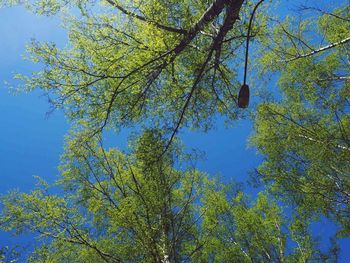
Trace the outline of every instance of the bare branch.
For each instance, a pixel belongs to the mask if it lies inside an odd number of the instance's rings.
[[[311,7],[302,5],[299,9],[301,11],[306,11],[310,10],[313,11],[317,11],[323,14],[324,15],[328,15],[344,21],[350,22],[350,19],[348,19],[344,17],[342,17],[338,15],[324,10],[316,7]]]

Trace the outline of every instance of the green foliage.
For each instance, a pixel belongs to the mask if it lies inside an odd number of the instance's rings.
[[[180,172],[171,167],[172,159],[169,153],[162,159],[147,166],[144,165],[145,148],[151,157],[157,153],[157,138],[147,131],[136,144],[135,153],[129,156],[115,149],[105,150],[95,141],[89,143],[76,138],[68,143],[66,152],[62,159],[62,178],[57,184],[64,187],[65,193],[63,197],[51,194],[43,186],[27,194],[15,192],[3,198],[4,207],[1,221],[5,230],[15,229],[17,234],[27,231],[38,233],[45,242],[42,247],[38,247],[32,258],[32,262],[45,262],[47,258],[55,262],[99,262],[103,260],[111,262],[160,262],[165,254],[174,259],[187,252],[182,249],[184,243],[191,245],[196,229],[194,222],[195,203],[202,194],[203,174],[191,169]]]
[[[180,127],[200,128],[205,130],[211,127],[213,116],[219,114],[233,121],[240,114],[236,106],[236,94],[240,86],[236,77],[240,68],[235,65],[239,60],[240,48],[245,40],[244,33],[251,4],[242,5],[243,1],[227,1],[217,0],[213,6],[210,1],[175,0],[167,1],[120,1],[116,0],[98,1],[75,0],[77,1],[55,0],[39,1],[1,1],[3,5],[21,3],[37,13],[49,15],[78,6],[78,11],[74,10],[75,16],[64,14],[63,19],[69,38],[69,45],[62,49],[51,43],[40,43],[34,40],[27,48],[33,63],[43,63],[45,68],[29,77],[18,75],[24,82],[24,90],[41,89],[47,93],[54,107],[63,107],[69,118],[75,122],[88,122],[93,134],[107,127],[118,129],[140,123],[148,127],[150,123],[158,123],[164,128],[175,134]],[[239,14],[246,19],[237,21]]]
[[[0,263],[13,263],[18,262],[18,257],[19,259],[20,255],[19,251],[15,248],[11,248],[8,246],[2,246],[4,247],[0,247]]]
[[[349,136],[350,132],[349,113],[350,108],[349,95],[350,87],[349,76],[350,68],[349,57],[350,53],[349,44],[349,6],[322,15],[315,20],[307,20],[293,27],[291,18],[277,25],[274,32],[275,34],[261,62],[264,68],[274,63],[274,72],[279,76],[278,85],[280,89],[282,98],[279,102],[264,103],[258,107],[255,123],[255,134],[251,140],[265,156],[265,160],[258,170],[263,182],[269,184],[271,190],[279,196],[298,205],[299,212],[304,213],[310,216],[323,214],[339,222],[343,227],[342,234],[348,237],[350,228],[346,222],[349,214],[350,172],[350,145]],[[324,39],[323,47],[317,47],[315,42]],[[309,40],[313,35],[315,40]]]
[[[190,167],[179,170],[174,168],[178,164],[179,149],[172,147],[159,159],[159,145],[166,142],[157,130],[148,130],[132,144],[134,148],[127,154],[112,148],[108,150],[104,149],[99,140],[89,141],[81,138],[82,134],[76,134],[68,143],[62,161],[62,179],[55,185],[64,188],[64,195],[51,194],[48,185],[42,182],[30,193],[13,192],[2,198],[3,208],[0,217],[0,227],[17,235],[27,232],[33,233],[42,241],[28,258],[29,262],[166,262],[237,262],[270,262],[274,260],[290,262],[315,260],[320,258],[321,253],[308,233],[307,226],[299,226],[289,231],[287,222],[278,206],[265,194],[260,194],[255,203],[251,205],[246,196],[235,187],[222,185],[219,181],[210,179],[204,174]],[[297,248],[287,244],[293,241],[300,242]],[[326,255],[332,258],[337,254]]]
[[[204,233],[208,233],[208,238],[203,260],[205,262],[209,258],[216,262],[296,262],[327,261],[331,262],[336,261],[337,255],[337,251],[322,254],[317,248],[316,244],[308,232],[307,220],[302,224],[297,225],[295,220],[290,225],[282,210],[267,194],[261,192],[255,202],[251,203],[242,192],[237,192],[232,199],[228,199],[222,192],[210,192],[205,198],[204,209],[207,209],[203,222],[203,229]]]
[[[301,262],[333,262],[337,260],[338,248],[334,242],[329,252],[321,252],[309,228],[310,219],[322,214],[336,220],[342,227],[342,235],[349,236],[350,159],[349,78],[349,7],[339,8],[330,13],[320,11],[324,15],[300,20],[290,16],[270,29],[271,20],[264,14],[258,15],[252,31],[259,39],[261,73],[276,76],[282,97],[280,101],[263,103],[258,107],[255,122],[255,134],[252,141],[266,158],[258,171],[268,188],[253,202],[236,186],[227,186],[182,162],[189,156],[184,155],[175,135],[183,127],[207,129],[211,127],[213,118],[220,114],[231,121],[241,116],[236,106],[236,93],[240,86],[238,78],[240,58],[238,54],[244,41],[252,2],[220,0],[211,1],[97,0],[42,0],[32,1],[0,0],[0,6],[21,4],[39,15],[62,14],[70,42],[64,49],[52,43],[40,43],[34,40],[28,47],[30,58],[34,63],[43,63],[44,69],[29,76],[16,76],[24,82],[24,90],[42,89],[48,96],[53,106],[64,109],[75,128],[68,140],[61,167],[62,177],[56,184],[64,193],[54,195],[45,181],[40,181],[38,188],[29,193],[13,192],[3,197],[0,218],[0,228],[18,235],[27,232],[33,233],[42,241],[27,259],[31,262]],[[131,143],[131,152],[125,153],[114,148],[106,149],[103,145],[101,135],[105,128],[119,129],[135,125],[147,127],[142,135]],[[269,192],[297,205],[297,213],[290,219]],[[322,38],[326,43],[320,48],[315,46]],[[1,250],[1,261],[6,259],[6,250]]]

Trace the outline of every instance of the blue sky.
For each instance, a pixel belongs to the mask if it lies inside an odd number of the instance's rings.
[[[63,150],[64,136],[70,127],[64,117],[62,112],[56,111],[47,118],[46,114],[50,109],[46,99],[38,92],[13,94],[3,83],[7,80],[12,86],[17,83],[12,79],[13,73],[19,72],[28,74],[39,67],[21,58],[25,53],[25,45],[32,37],[41,40],[52,41],[61,46],[65,45],[67,40],[65,32],[61,29],[59,20],[55,18],[40,17],[32,15],[20,7],[0,9],[0,121],[1,125],[0,136],[0,155],[1,175],[0,194],[4,194],[13,189],[18,189],[22,191],[28,191],[34,187],[36,181],[33,176],[38,175],[52,183],[58,175],[57,167],[59,163],[59,157]],[[247,121],[239,121],[234,128],[225,129],[223,124],[219,122],[216,128],[205,134],[200,132],[183,134],[183,140],[188,149],[197,147],[206,152],[206,160],[198,163],[199,168],[211,174],[219,174],[226,180],[233,178],[239,181],[246,181],[247,173],[258,165],[261,159],[254,149],[247,149],[247,139],[251,132],[251,124]],[[0,247],[18,242],[31,243],[31,236],[15,238],[5,233],[0,233]],[[125,148],[127,132],[123,132],[119,135],[109,138],[110,143]],[[333,228],[328,225],[322,224],[316,228],[319,234],[329,235]],[[342,262],[350,262],[350,253],[343,252]],[[341,246],[345,249],[350,243],[343,241]],[[254,194],[252,188],[249,193]]]
[[[0,190],[2,194],[12,188],[23,190],[31,189],[34,182],[32,175],[40,175],[51,180],[57,173],[56,168],[58,161],[58,157],[62,150],[63,144],[63,138],[68,126],[61,112],[56,112],[47,119],[45,114],[49,109],[46,99],[37,92],[29,93],[17,93],[9,89],[3,82],[7,81],[12,85],[17,84],[12,79],[13,74],[17,72],[31,73],[37,67],[30,62],[23,60],[26,43],[33,37],[40,39],[61,42],[65,42],[65,33],[59,29],[57,20],[52,19],[35,17],[21,8],[0,9],[0,55],[1,59],[0,68],[0,115],[1,127],[0,146],[1,180]]]

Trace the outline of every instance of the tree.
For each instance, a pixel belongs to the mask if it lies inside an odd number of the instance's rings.
[[[349,103],[350,87],[349,77],[350,71],[350,37],[349,30],[350,26],[349,5],[332,10],[326,10],[307,7],[302,7],[303,12],[314,11],[322,15],[298,22],[288,17],[285,22],[278,22],[273,33],[272,41],[267,40],[265,44],[267,48],[261,61],[263,66],[272,68],[279,77],[278,84],[282,97],[280,101],[263,103],[258,108],[255,123],[255,134],[252,141],[265,156],[265,161],[258,170],[263,182],[270,186],[272,191],[297,205],[302,212],[310,215],[321,214],[328,216],[342,225],[342,234],[349,237],[350,226],[348,219],[350,211],[349,203],[350,199],[350,142],[349,138],[350,132]]]
[[[63,159],[62,178],[57,184],[65,188],[65,196],[49,194],[46,184],[29,194],[14,192],[3,199],[1,226],[6,230],[37,232],[44,241],[31,257],[30,261],[117,262],[168,262],[172,261],[219,262],[243,261],[250,262],[283,262],[336,260],[336,246],[327,254],[321,253],[308,230],[309,215],[317,213],[329,214],[341,222],[346,230],[348,207],[348,154],[347,128],[341,127],[348,124],[348,101],[338,94],[348,94],[348,81],[339,90],[338,81],[347,81],[349,76],[341,75],[349,68],[342,50],[349,41],[347,8],[330,13],[325,11],[319,23],[320,30],[329,43],[320,48],[313,48],[314,43],[305,39],[304,28],[312,23],[304,19],[295,32],[288,22],[277,25],[272,43],[266,31],[268,16],[260,14],[258,26],[252,31],[269,50],[261,56],[262,66],[271,66],[275,73],[281,71],[280,86],[286,97],[281,103],[264,103],[258,109],[254,142],[268,159],[258,171],[273,192],[282,193],[286,198],[298,204],[299,211],[292,224],[288,224],[283,212],[268,194],[262,193],[255,202],[247,201],[242,193],[229,188],[191,168],[183,169],[177,160],[182,158],[181,152],[174,143],[177,132],[183,127],[208,129],[219,113],[231,120],[241,116],[236,104],[236,94],[240,85],[237,76],[240,71],[236,64],[242,62],[237,54],[246,39],[247,23],[253,3],[240,0],[188,1],[134,1],[38,0],[34,2],[3,0],[3,4],[23,3],[37,13],[50,15],[71,7],[78,7],[76,16],[65,16],[70,42],[68,48],[61,49],[52,44],[33,41],[29,49],[33,61],[43,63],[46,68],[30,77],[17,76],[25,81],[25,90],[40,88],[47,92],[53,107],[63,107],[75,127],[85,127],[69,143]],[[154,129],[146,130],[127,155],[115,149],[107,150],[102,145],[102,131],[106,128],[120,128],[140,124],[144,126],[161,127],[161,131]],[[332,102],[320,96],[332,95]],[[276,144],[279,138],[284,141],[281,146]],[[325,51],[332,53],[324,58]],[[305,71],[310,73],[305,79]]]
[[[17,262],[17,258],[20,256],[20,252],[15,249],[17,248],[10,248],[7,246],[2,246],[0,249],[0,262],[3,263],[13,263]]]
[[[212,117],[220,114],[232,120],[240,115],[236,105],[237,95],[240,85],[237,76],[240,69],[234,64],[239,62],[239,50],[246,39],[246,25],[252,3],[243,4],[243,0],[187,1],[120,1],[116,0],[96,1],[77,0],[73,1],[38,1],[26,5],[37,13],[50,15],[57,12],[67,5],[78,6],[80,11],[76,17],[66,16],[64,22],[68,31],[70,44],[68,48],[60,49],[53,44],[32,42],[29,49],[33,62],[42,62],[46,68],[30,77],[22,76],[27,90],[38,88],[43,89],[48,95],[53,107],[63,107],[70,119],[76,122],[83,121],[88,123],[93,135],[108,127],[120,128],[138,123],[144,124],[157,123],[168,131],[170,139],[169,145],[181,126],[206,129],[210,127]],[[4,5],[17,3],[22,1],[3,1]],[[252,34],[257,34],[255,27]]]
[[[31,262],[108,262],[269,262],[290,262],[333,259],[337,258],[337,249],[325,254],[320,252],[307,230],[307,223],[294,224],[288,231],[288,224],[279,207],[263,193],[252,206],[243,193],[233,187],[226,187],[216,180],[211,180],[204,174],[190,167],[176,170],[175,166],[183,167],[177,158],[182,155],[179,148],[174,146],[159,160],[159,152],[166,141],[157,130],[149,130],[134,142],[130,154],[125,154],[115,149],[105,150],[98,140],[89,143],[80,135],[68,143],[62,166],[62,179],[56,184],[64,189],[64,195],[51,194],[48,186],[43,180],[37,189],[28,194],[15,192],[3,197],[3,207],[0,219],[0,228],[20,234],[26,232],[32,232],[42,240],[27,260]],[[291,239],[298,245],[291,246]]]

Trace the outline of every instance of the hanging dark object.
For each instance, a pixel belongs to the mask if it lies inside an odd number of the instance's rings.
[[[245,58],[244,75],[244,79],[243,84],[240,89],[238,96],[238,107],[241,108],[247,108],[249,104],[249,98],[250,96],[249,87],[246,83],[248,61],[249,55],[248,57],[249,49],[250,34],[252,22],[256,11],[258,7],[264,0],[260,0],[256,5],[254,8],[249,22],[247,35],[246,48]]]
[[[238,107],[241,108],[247,108],[249,104],[249,97],[250,95],[249,90],[249,86],[247,84],[243,84],[241,88],[240,89],[238,97]]]

